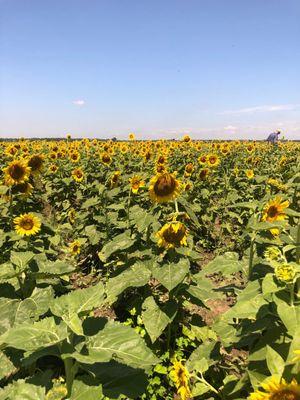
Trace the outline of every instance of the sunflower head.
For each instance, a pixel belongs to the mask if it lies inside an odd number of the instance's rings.
[[[198,161],[201,165],[205,165],[207,161],[207,157],[206,155],[202,155],[198,157]]]
[[[189,135],[184,135],[183,138],[183,142],[187,143],[191,141],[191,139]]]
[[[115,171],[112,176],[110,180],[110,184],[111,188],[113,188],[117,187],[119,182],[119,178],[121,173],[120,171]]]
[[[282,221],[286,219],[286,214],[284,210],[289,206],[289,201],[282,201],[282,197],[278,196],[273,199],[270,200],[265,206],[263,210],[262,217],[262,221],[266,221],[271,223],[277,221]],[[270,230],[273,235],[278,235],[280,232],[279,228],[272,228]]]
[[[135,140],[135,134],[133,133],[129,133],[129,134],[128,138],[129,136],[129,140]]]
[[[169,375],[176,387],[178,395],[179,395],[181,400],[187,400],[191,398],[191,392],[189,386],[189,373],[182,361],[173,360],[172,367]]]
[[[70,153],[70,157],[71,161],[75,163],[79,161],[80,159],[80,155],[78,151],[73,151]]]
[[[68,212],[68,218],[70,223],[73,224],[75,221],[76,216],[76,212],[74,208],[71,208]]]
[[[58,168],[59,167],[55,164],[51,164],[49,167],[50,174],[51,173],[53,174],[57,172]]]
[[[76,255],[80,254],[81,250],[81,245],[79,241],[77,240],[72,242],[69,245],[69,249],[72,255]]]
[[[275,268],[275,275],[278,280],[284,283],[288,284],[293,282],[296,276],[296,271],[295,267],[291,264],[285,263],[281,264],[277,264]]]
[[[245,172],[246,175],[249,180],[254,178],[254,171],[251,169],[247,169]]]
[[[22,236],[28,236],[33,235],[39,232],[41,228],[41,222],[39,218],[30,213],[26,214],[23,214],[15,218],[14,219],[15,229],[18,234]]]
[[[186,175],[191,175],[192,171],[193,173],[194,167],[192,163],[188,163],[185,167],[185,171]]]
[[[165,224],[156,234],[158,241],[158,245],[161,247],[165,247],[166,249],[178,247],[187,245],[187,229],[183,223],[176,221],[169,223]]]
[[[133,176],[133,177],[129,179],[129,181],[131,188],[132,193],[137,194],[139,189],[145,186],[145,183],[140,176],[136,175]]]
[[[25,182],[29,179],[30,171],[31,171],[29,166],[27,166],[26,162],[22,160],[14,160],[6,167],[3,170],[5,176],[4,177],[6,185],[11,186],[15,184],[23,183]]]
[[[203,168],[200,172],[199,176],[200,180],[205,180],[207,177],[209,173],[209,169],[207,168]]]
[[[158,174],[151,179],[150,183],[149,194],[152,201],[159,203],[167,202],[175,199],[179,195],[180,189],[180,183],[172,173],[166,172],[162,172],[164,173]]]
[[[17,194],[25,197],[30,195],[33,189],[33,187],[27,180],[26,182],[20,183],[12,187],[12,194]]]
[[[213,168],[216,167],[220,164],[220,159],[217,154],[210,154],[207,156],[207,160],[208,166],[213,167]]]
[[[102,163],[106,165],[109,165],[112,161],[112,159],[109,153],[105,152],[102,154],[101,154],[100,158]]]
[[[44,162],[44,156],[40,154],[35,154],[30,157],[27,163],[30,168],[31,168],[31,172],[34,174],[41,172]]]
[[[82,168],[77,168],[72,171],[72,175],[73,179],[77,182],[82,182],[84,178],[84,174],[82,170],[80,169]]]
[[[291,383],[287,383],[284,379],[280,379],[277,377],[272,377],[266,381],[261,385],[264,391],[257,390],[249,396],[249,400],[300,400],[300,386],[294,378]]]
[[[265,250],[264,255],[265,259],[269,262],[278,261],[280,261],[283,257],[281,252],[279,248],[274,246],[270,246]]]

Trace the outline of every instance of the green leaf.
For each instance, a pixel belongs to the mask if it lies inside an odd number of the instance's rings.
[[[267,345],[266,358],[267,365],[269,370],[272,375],[278,375],[281,377],[284,371],[285,366],[285,362],[283,359],[274,349]]]
[[[10,359],[1,351],[0,352],[0,380],[4,379],[2,378],[6,378],[10,375],[18,371],[17,370],[17,369]]]
[[[159,362],[158,358],[152,353],[138,333],[132,328],[113,321],[108,321],[104,328],[95,335],[86,338],[86,348],[87,354],[82,354],[76,353],[72,355],[80,362],[88,364],[92,364],[96,362],[107,362],[114,359],[121,363],[137,368],[141,368],[147,370],[157,363]]]
[[[208,263],[202,271],[194,277],[196,280],[198,275],[199,277],[209,274],[220,273],[224,276],[229,276],[232,274],[239,272],[243,272],[247,269],[248,263],[246,260],[239,260],[239,257],[237,253],[227,252],[222,255],[216,257],[215,259]]]
[[[300,306],[296,306],[292,307],[288,304],[285,302],[281,300],[276,296],[274,296],[274,301],[276,302],[277,306],[277,312],[279,317],[285,326],[289,333],[290,333],[293,337],[295,333],[300,324]]]
[[[216,291],[215,288],[210,280],[202,276],[203,277],[195,276],[195,275],[191,278],[196,281],[196,283],[198,284],[189,286],[187,292],[194,297],[201,301],[204,305],[208,307],[207,301],[222,298],[222,294],[221,293]]]
[[[129,287],[137,287],[144,286],[149,280],[151,273],[144,262],[139,261],[129,268],[115,277],[109,279],[107,283],[106,288],[107,297],[106,301],[111,304],[115,302],[119,294],[120,294]]]
[[[83,335],[82,325],[78,315],[84,312],[89,311],[97,307],[102,305],[104,300],[104,285],[100,282],[94,286],[88,288],[75,290],[67,294],[54,299],[50,307],[52,313],[57,316],[61,317],[68,326],[78,335]]]
[[[191,372],[195,371],[198,372],[204,372],[215,362],[211,356],[211,354],[215,346],[215,342],[205,341],[205,342],[197,347],[191,354],[188,360],[187,361],[186,366],[190,373]]]
[[[170,291],[173,289],[184,280],[189,271],[190,264],[188,259],[183,258],[177,263],[168,263],[161,265],[157,264],[153,266],[152,271],[152,275],[164,286]]]
[[[86,382],[77,379],[73,382],[71,395],[70,400],[100,400],[104,398],[101,385],[93,386],[88,384],[88,380],[86,380]]]
[[[104,245],[102,249],[98,254],[99,257],[101,261],[106,262],[109,257],[116,252],[128,249],[129,248],[134,244],[134,240],[132,239],[130,235],[130,231],[127,231],[123,233],[118,235],[111,239],[108,243]]]
[[[27,383],[23,380],[19,380],[7,386],[3,389],[0,389],[0,400],[45,400],[45,388],[43,387]]]
[[[153,344],[171,321],[169,317],[165,314],[157,304],[152,296],[150,296],[144,300],[143,307],[142,317],[146,330],[149,335]]]
[[[57,325],[53,317],[49,317],[30,325],[31,324],[26,323],[12,328],[1,336],[0,337],[0,342],[10,347],[28,351],[35,351],[44,347],[48,347],[60,342],[67,337],[67,332],[66,325],[61,323],[62,324]]]
[[[26,251],[28,252],[18,252],[12,251],[10,256],[10,260],[12,264],[16,266],[19,272],[21,272],[25,270],[28,264],[33,258],[35,254],[32,252]]]

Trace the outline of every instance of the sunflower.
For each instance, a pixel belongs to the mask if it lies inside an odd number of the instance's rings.
[[[115,171],[112,176],[110,180],[110,184],[111,188],[113,188],[117,187],[119,182],[119,178],[121,173],[120,171]]]
[[[185,167],[185,174],[186,176],[190,176],[192,173],[194,169],[194,167],[192,163],[188,163]]]
[[[254,171],[251,169],[247,169],[245,172],[246,175],[249,180],[254,178]]]
[[[3,169],[5,182],[6,185],[11,186],[15,184],[23,183],[27,181],[29,179],[30,171],[30,167],[28,167],[25,161],[21,160],[13,160],[8,166]]]
[[[294,378],[290,383],[286,383],[285,379],[281,379],[277,377],[272,377],[260,385],[265,390],[263,391],[258,390],[253,393],[251,393],[248,399],[251,400],[300,400],[300,386]]]
[[[135,194],[137,194],[139,189],[145,186],[145,183],[140,176],[136,175],[134,175],[129,181],[131,187],[131,191]]]
[[[16,194],[21,195],[24,197],[29,196],[31,193],[33,189],[33,187],[27,180],[26,182],[20,183],[16,185],[13,186],[12,190],[12,194]]]
[[[84,177],[84,174],[82,170],[80,169],[82,168],[77,168],[72,171],[72,175],[73,179],[77,182],[82,182]]]
[[[182,141],[183,139],[183,142],[187,143],[191,141],[191,139],[189,135],[184,135]]]
[[[128,138],[129,136],[129,140],[135,140],[135,134],[133,133],[129,133],[129,134]]]
[[[180,183],[173,174],[167,172],[163,172],[163,173],[155,175],[150,181],[149,195],[152,201],[159,203],[166,202],[173,200],[179,195],[180,189]]]
[[[51,164],[49,167],[49,171],[54,174],[55,173],[57,172],[58,168],[59,167],[55,164]]]
[[[28,236],[33,235],[39,232],[41,228],[41,222],[39,218],[30,213],[26,214],[23,214],[15,218],[14,219],[15,229],[18,234],[22,236]]]
[[[43,167],[44,161],[44,156],[39,154],[34,154],[36,155],[32,155],[27,162],[27,165],[31,168],[31,172],[34,174],[36,174],[40,173]]]
[[[187,229],[183,223],[177,221],[165,224],[156,234],[158,240],[158,244],[160,247],[164,247],[168,249],[187,245]]]
[[[209,169],[207,168],[203,168],[200,172],[199,176],[200,180],[205,180],[207,177],[209,173]]]
[[[205,165],[207,162],[207,157],[206,155],[202,155],[198,157],[198,161],[201,165]]]
[[[72,151],[70,154],[70,158],[73,163],[74,161],[74,163],[79,161],[80,159],[80,155],[78,151]]]
[[[79,241],[77,240],[72,242],[69,245],[69,249],[72,255],[76,255],[80,254],[81,250],[81,246]]]
[[[176,359],[173,363],[171,371],[169,375],[173,382],[174,382],[177,389],[177,392],[181,399],[182,400],[187,400],[191,398],[191,392],[189,386],[189,373],[187,369],[184,365],[182,361],[178,361]]]
[[[106,165],[109,165],[112,161],[112,159],[110,155],[106,152],[102,153],[104,154],[101,154],[100,158],[102,163]]]
[[[288,284],[293,282],[296,276],[296,271],[295,267],[291,264],[285,263],[281,264],[276,265],[275,270],[275,275],[278,280],[284,283]]]
[[[218,156],[219,155],[213,154],[209,154],[207,157],[207,162],[210,167],[216,167],[220,164],[220,160]]]
[[[271,223],[277,221],[282,221],[286,219],[286,214],[283,210],[289,206],[289,201],[287,200],[282,202],[282,198],[280,196],[276,196],[275,198],[269,201],[266,205],[263,210],[262,221],[266,221]],[[279,230],[280,229],[276,228],[269,229],[273,235],[277,235],[279,234]]]
[[[73,224],[75,221],[76,216],[76,212],[74,208],[71,208],[68,212],[68,218],[70,223]]]

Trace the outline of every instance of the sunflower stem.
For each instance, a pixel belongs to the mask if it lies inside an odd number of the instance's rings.
[[[297,231],[296,244],[296,263],[299,264],[300,264],[300,222],[299,222]]]
[[[251,239],[250,249],[249,262],[248,276],[248,280],[251,280],[253,267],[254,253],[255,236],[254,235]]]
[[[177,199],[174,200],[175,210],[178,215],[179,211]]]
[[[290,295],[290,304],[293,308],[294,306],[294,301],[295,297],[294,288],[295,290],[294,285],[295,287],[294,283],[293,283],[289,285]]]

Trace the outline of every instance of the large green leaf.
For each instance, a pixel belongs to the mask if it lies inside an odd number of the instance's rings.
[[[209,274],[220,273],[225,276],[229,276],[237,272],[245,272],[248,264],[246,260],[239,260],[238,253],[228,252],[224,254],[219,256],[218,256],[213,260],[207,264],[199,274],[201,276]],[[197,280],[197,275],[196,278]]]
[[[280,377],[282,376],[285,366],[285,362],[281,356],[281,355],[276,352],[273,348],[267,345],[266,355],[266,359],[267,365],[269,370],[272,375],[277,375]]]
[[[86,338],[86,353],[76,353],[72,355],[79,361],[83,363],[90,364],[97,362],[107,362],[113,359],[121,363],[137,368],[141,368],[146,370],[158,362],[158,359],[146,345],[144,341],[136,331],[132,328],[113,321],[108,321],[104,328],[95,335]]]
[[[0,352],[0,380],[7,377],[13,373],[17,372],[17,369],[11,360],[1,351]]]
[[[18,252],[12,251],[10,256],[10,260],[12,264],[16,267],[19,272],[21,272],[25,270],[28,264],[33,258],[35,254],[32,252],[26,251],[28,252]]]
[[[148,296],[150,297],[146,298],[143,304],[143,308],[142,317],[146,330],[149,335],[152,342],[155,342],[156,340],[161,334],[167,326],[171,321],[169,317],[165,314],[157,304],[152,296]]]
[[[100,400],[104,398],[101,385],[93,386],[91,381],[90,383],[88,379],[84,380],[86,381],[77,379],[73,382],[71,395],[70,400]]]
[[[134,240],[131,238],[130,231],[126,231],[123,233],[118,235],[111,239],[108,243],[104,245],[100,252],[98,254],[101,261],[106,262],[109,257],[116,252],[121,251],[123,251],[129,248],[134,244]]]
[[[144,286],[148,281],[150,277],[151,273],[144,262],[136,262],[135,264],[121,273],[117,276],[109,279],[106,286],[107,297],[106,301],[109,303],[112,303],[116,301],[118,295],[122,293],[126,289],[129,287],[137,287]]]
[[[53,316],[31,324],[25,323],[12,328],[5,333],[0,338],[0,344],[4,344],[8,346],[27,351],[35,351],[45,347],[51,346],[64,340],[67,336],[67,328],[64,323],[56,324]]]
[[[89,311],[97,307],[102,305],[104,300],[104,285],[100,282],[94,286],[88,288],[76,290],[71,292],[67,294],[54,299],[51,304],[50,308],[53,314],[62,318],[65,322],[75,333],[79,335],[83,335],[83,332],[81,322],[78,316],[83,312]]]
[[[15,319],[15,317],[16,311],[19,305],[20,301],[16,299],[2,298],[0,298],[0,334],[2,334],[13,326]]]
[[[27,383],[23,380],[19,380],[9,385],[2,389],[0,389],[0,400],[45,400],[45,388],[40,386],[32,385],[34,384]]]
[[[193,276],[192,280],[195,280],[196,284],[197,285],[190,285],[187,291],[189,294],[198,299],[206,306],[208,307],[207,301],[209,300],[218,299],[222,298],[222,294],[216,290],[211,281],[205,277]]]
[[[164,286],[170,291],[183,281],[188,273],[190,264],[188,259],[181,258],[178,263],[173,263],[169,262],[162,265],[157,264],[153,265],[152,270],[152,275]]]

